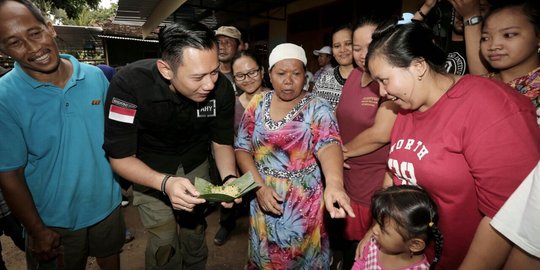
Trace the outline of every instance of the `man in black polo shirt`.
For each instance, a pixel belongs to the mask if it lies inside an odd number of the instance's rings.
[[[200,23],[182,21],[163,28],[158,36],[163,58],[143,60],[130,64],[117,73],[111,82],[106,103],[105,149],[110,158],[114,171],[124,178],[134,182],[134,205],[138,207],[141,220],[149,234],[146,251],[146,269],[205,269],[207,250],[204,234],[206,227],[202,204],[205,200],[197,198],[198,194],[192,183],[195,176],[209,179],[207,156],[211,145],[214,152],[217,166],[222,177],[236,174],[234,152],[232,147],[233,139],[234,93],[228,80],[219,73],[217,42],[213,32]],[[176,220],[181,225],[178,237]],[[233,204],[223,204],[229,207]]]

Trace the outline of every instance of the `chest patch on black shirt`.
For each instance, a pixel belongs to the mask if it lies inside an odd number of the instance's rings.
[[[210,100],[209,100],[205,106],[197,109],[197,118],[215,117],[216,115],[216,100],[214,99]]]

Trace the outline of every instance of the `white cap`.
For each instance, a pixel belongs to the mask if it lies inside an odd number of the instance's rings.
[[[282,60],[289,59],[296,59],[302,61],[305,66],[307,63],[307,58],[305,52],[303,48],[297,45],[290,43],[283,43],[278,45],[274,48],[270,54],[269,59],[269,69],[272,69],[273,65],[278,62]]]
[[[331,48],[329,46],[325,46],[323,47],[319,50],[315,50],[314,49],[313,54],[317,56],[320,54],[325,54],[332,55]]]

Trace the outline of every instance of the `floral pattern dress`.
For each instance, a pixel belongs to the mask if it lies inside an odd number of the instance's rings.
[[[273,188],[282,198],[283,216],[277,216],[266,214],[261,210],[256,199],[250,202],[250,230],[249,235],[250,243],[247,269],[330,269],[330,250],[328,236],[323,223],[324,208],[322,175],[316,159],[317,152],[331,143],[341,143],[337,123],[331,107],[326,101],[308,93],[299,102],[281,121],[273,121],[270,116],[270,105],[274,92],[270,91],[255,96],[246,109],[239,128],[235,146],[236,151],[246,151],[252,154],[258,170],[267,185]]]

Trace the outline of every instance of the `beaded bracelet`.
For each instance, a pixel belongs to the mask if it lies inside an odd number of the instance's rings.
[[[168,196],[165,191],[166,184],[169,179],[172,175],[166,174],[163,179],[161,185],[161,192],[166,196]]]

